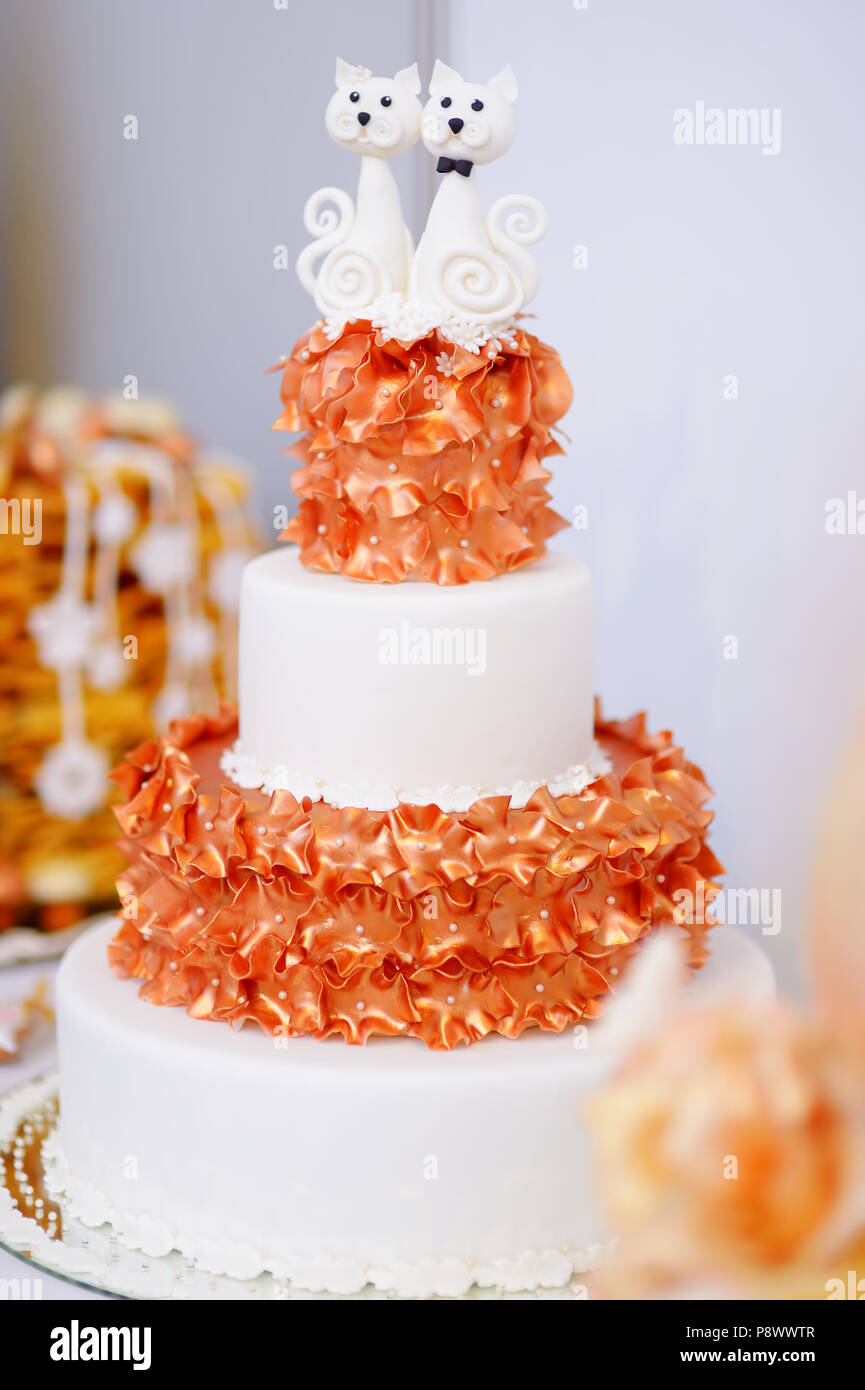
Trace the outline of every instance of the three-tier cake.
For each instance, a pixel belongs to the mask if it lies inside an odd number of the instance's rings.
[[[293,484],[301,504],[281,547],[247,565],[241,605],[239,711],[175,722],[164,736],[135,750],[116,773],[126,857],[120,929],[93,933],[70,952],[60,976],[61,1136],[53,1160],[68,1201],[154,1254],[177,1247],[208,1267],[244,1275],[265,1267],[308,1289],[459,1293],[474,1283],[520,1289],[563,1284],[589,1264],[602,1232],[591,1195],[588,1145],[578,1106],[605,1068],[588,1026],[647,933],[672,926],[683,896],[711,902],[717,863],[706,843],[708,786],[667,734],[649,734],[642,716],[610,722],[594,708],[593,590],[586,566],[544,545],[564,523],[549,506],[547,464],[572,393],[558,355],[528,332],[519,316],[537,280],[527,247],[544,229],[543,209],[529,197],[501,198],[486,215],[478,201],[477,166],[501,155],[513,139],[516,86],[509,68],[481,86],[437,63],[425,109],[416,67],[387,80],[340,62],[326,125],[339,144],[362,157],[357,202],[335,188],[309,199],[305,218],[314,238],[298,265],[322,316],[281,364],[283,412],[276,427],[300,433]],[[441,178],[424,235],[413,251],[388,161],[423,137]],[[704,963],[706,921],[687,925],[691,964]],[[748,970],[728,941],[711,971]],[[140,981],[141,1002],[115,975]]]

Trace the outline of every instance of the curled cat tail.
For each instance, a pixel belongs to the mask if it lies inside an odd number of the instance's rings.
[[[329,253],[319,272],[315,293],[316,304],[325,316],[365,311],[381,296],[391,292],[393,288],[390,277],[379,259],[370,253],[355,246],[346,244],[337,247]]]
[[[449,309],[458,316],[474,319],[480,322],[494,322],[508,319],[519,310],[524,298],[521,283],[505,260],[490,247],[479,244],[454,246],[441,258],[438,269],[438,279]]]
[[[523,248],[538,242],[544,235],[548,226],[546,210],[540,202],[529,195],[515,194],[500,198],[491,206],[487,219],[487,234],[492,245],[498,252],[516,267],[523,289],[522,299],[517,309],[529,302],[537,291],[539,277],[537,267],[533,259]]]
[[[310,196],[305,204],[303,218],[306,230],[316,239],[302,250],[296,261],[296,271],[302,287],[318,302],[315,262],[341,244],[349,234],[356,216],[353,200],[341,188],[327,187],[317,191]]]

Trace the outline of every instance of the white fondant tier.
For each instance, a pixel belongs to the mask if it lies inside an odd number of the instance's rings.
[[[351,1292],[368,1283],[406,1294],[461,1293],[474,1283],[519,1288],[562,1285],[587,1265],[606,1232],[593,1200],[590,1147],[580,1108],[611,1064],[589,1028],[556,1035],[531,1032],[516,1040],[493,1037],[474,1047],[439,1053],[404,1039],[376,1039],[357,1049],[336,1040],[287,1039],[191,1018],[180,1009],[153,1007],[137,999],[134,983],[115,980],[105,958],[111,927],[95,927],[70,948],[56,980],[61,1086],[59,1179],[77,1217],[94,1226],[110,1218],[125,1241],[156,1255],[174,1247],[216,1271],[251,1276],[264,1267],[304,1288]],[[693,1000],[726,991],[741,999],[772,993],[772,972],[761,949],[732,927],[712,931],[713,957],[689,987]]]
[[[504,792],[522,804],[538,786],[548,785],[560,794],[576,792],[605,770],[593,741],[594,621],[592,586],[588,568],[572,558],[554,554],[512,574],[457,587],[422,583],[368,584],[304,569],[294,547],[284,546],[252,561],[244,571],[240,618],[239,743],[226,762],[227,773],[242,786],[280,787],[335,804],[387,809],[399,802],[436,803],[443,809],[463,810],[481,796]]]

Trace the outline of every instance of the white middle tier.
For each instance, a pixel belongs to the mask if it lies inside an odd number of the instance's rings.
[[[250,562],[244,573],[240,617],[240,742],[224,761],[225,770],[242,786],[280,787],[335,804],[387,809],[401,802],[436,803],[444,810],[464,810],[480,796],[506,792],[520,805],[542,784],[561,795],[579,790],[605,769],[593,739],[594,617],[591,577],[586,565],[555,553],[522,570],[484,582],[448,587],[428,583],[368,584],[304,569],[293,546],[283,546]]]

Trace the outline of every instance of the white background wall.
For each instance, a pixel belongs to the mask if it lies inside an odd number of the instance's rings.
[[[278,409],[276,383],[262,369],[291,346],[311,312],[291,273],[272,269],[274,244],[300,249],[302,198],[320,184],[353,180],[351,161],[327,142],[321,123],[336,54],[390,71],[433,49],[481,80],[510,60],[521,82],[520,131],[513,153],[481,176],[486,197],[524,187],[547,201],[552,229],[541,250],[538,332],[560,349],[576,387],[568,453],[556,470],[559,510],[588,505],[590,529],[567,540],[595,569],[599,617],[599,689],[613,714],[647,707],[654,726],[672,726],[718,791],[717,845],[734,886],[783,889],[783,931],[767,943],[785,981],[794,978],[813,830],[827,773],[842,751],[865,687],[865,537],[826,535],[825,501],[864,488],[862,74],[865,8],[852,0],[591,0],[580,10],[569,0],[367,1],[287,0],[287,11],[259,0],[4,0],[1,114],[4,128],[2,325],[5,375],[113,386],[128,372],[177,398],[196,429],[256,463],[264,507],[287,498],[288,466],[268,428]],[[781,107],[781,152],[772,159],[753,147],[677,147],[672,138],[674,109],[706,105]],[[407,207],[420,213],[431,173],[421,151],[401,161]],[[141,139],[122,141],[125,114],[139,115]],[[588,246],[588,269],[572,268],[574,245]],[[723,398],[726,375],[738,378],[738,400]],[[725,637],[738,639],[738,660],[724,659]]]

